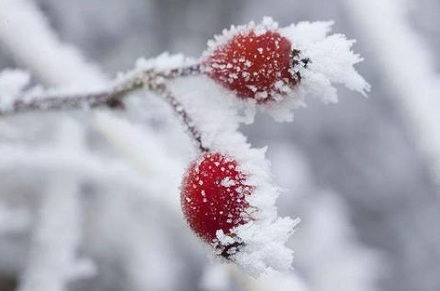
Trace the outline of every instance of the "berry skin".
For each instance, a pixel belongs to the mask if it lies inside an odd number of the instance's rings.
[[[211,244],[217,243],[216,234],[217,230],[221,230],[227,235],[233,237],[232,228],[239,225],[244,224],[250,220],[249,216],[247,212],[249,205],[245,198],[247,195],[251,195],[253,189],[252,186],[246,185],[246,176],[239,170],[237,161],[225,155],[217,153],[205,153],[198,159],[191,164],[183,180],[181,191],[181,203],[183,212],[189,225],[194,232],[205,241]]]
[[[274,31],[268,31],[258,35],[252,30],[236,34],[225,44],[220,46],[214,50],[202,60],[202,70],[211,78],[222,84],[225,87],[235,92],[240,99],[255,99],[258,104],[262,104],[272,101],[276,101],[279,96],[283,96],[283,91],[280,87],[287,86],[292,89],[299,81],[298,75],[294,73],[293,68],[296,56],[291,43],[287,38]]]

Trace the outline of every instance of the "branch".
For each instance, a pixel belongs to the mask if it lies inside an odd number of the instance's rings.
[[[144,88],[154,91],[157,86],[159,80],[168,79],[172,79],[183,76],[196,75],[200,73],[199,64],[189,66],[180,68],[176,68],[166,71],[158,71],[151,69],[135,73],[129,78],[121,82],[113,82],[115,85],[110,89],[98,92],[92,92],[80,94],[68,94],[64,95],[50,94],[37,96],[27,95],[15,97],[12,105],[7,108],[0,108],[0,116],[11,115],[18,113],[36,111],[68,110],[77,109],[86,109],[101,106],[106,106],[112,108],[123,107],[122,99],[130,93],[139,89]],[[3,98],[0,94],[0,100]]]
[[[178,116],[195,142],[196,142],[200,151],[205,152],[209,150],[201,144],[201,134],[196,128],[192,120],[181,104],[167,87],[165,81],[185,76],[200,74],[200,64],[194,64],[189,66],[163,71],[157,71],[153,69],[144,70],[139,72],[132,72],[128,74],[129,76],[120,81],[114,81],[114,86],[107,90],[99,92],[67,95],[20,96],[16,97],[11,106],[7,108],[0,108],[0,116],[11,115],[24,112],[61,110],[84,109],[88,109],[96,107],[123,108],[123,99],[130,93],[143,88],[156,93],[164,98]]]

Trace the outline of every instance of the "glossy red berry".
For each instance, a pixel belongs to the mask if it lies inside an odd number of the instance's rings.
[[[252,187],[246,184],[246,176],[239,170],[237,161],[227,156],[220,153],[205,153],[198,159],[192,163],[187,171],[182,184],[181,195],[181,203],[183,212],[190,227],[196,234],[208,243],[216,243],[216,232],[221,229],[224,234],[234,236],[231,232],[232,228],[250,221],[247,212],[249,205],[245,196],[252,194]]]
[[[202,62],[202,68],[208,76],[220,83],[227,88],[234,91],[239,98],[246,99],[251,98],[256,100],[260,104],[276,100],[275,96],[282,96],[285,88],[292,88],[298,83],[299,79],[293,70],[294,59],[296,51],[293,50],[292,43],[285,37],[275,31],[267,31],[261,34],[256,34],[254,30],[238,33],[223,45],[220,45],[206,56]]]

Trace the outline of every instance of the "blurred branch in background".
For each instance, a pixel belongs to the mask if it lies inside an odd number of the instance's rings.
[[[51,85],[64,87],[83,85],[87,85],[87,87],[100,88],[106,84],[106,80],[98,68],[85,60],[78,50],[61,42],[57,36],[53,33],[46,19],[32,1],[24,0],[1,0],[0,5],[0,37],[4,45],[8,47],[18,61],[35,72],[35,74]]]
[[[440,74],[436,71],[434,58],[429,50],[426,42],[411,26],[407,18],[409,2],[396,0],[362,0],[356,1],[344,0],[342,1],[349,11],[353,21],[365,35],[368,41],[368,45],[372,47],[381,69],[381,75],[396,102],[400,107],[409,128],[420,151],[425,155],[426,163],[430,166],[431,172],[439,187],[438,192],[440,196]]]
[[[86,259],[77,259],[77,253],[81,240],[81,230],[83,226],[80,196],[81,181],[73,175],[54,174],[53,180],[49,182],[49,188],[43,196],[38,219],[33,231],[31,248],[28,261],[18,291],[55,291],[68,290],[67,286],[70,281],[92,276],[97,272],[92,262]],[[67,148],[71,147],[73,151],[81,151],[84,146],[83,130],[73,120],[64,120],[60,127],[60,143]]]

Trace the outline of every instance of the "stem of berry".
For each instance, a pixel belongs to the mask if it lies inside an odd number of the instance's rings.
[[[181,103],[177,100],[172,92],[168,89],[164,83],[159,83],[156,87],[152,89],[164,98],[174,111],[179,117],[181,121],[184,125],[192,138],[201,152],[207,152],[210,150],[202,144],[201,135],[200,131],[197,129],[188,113],[185,110]]]

